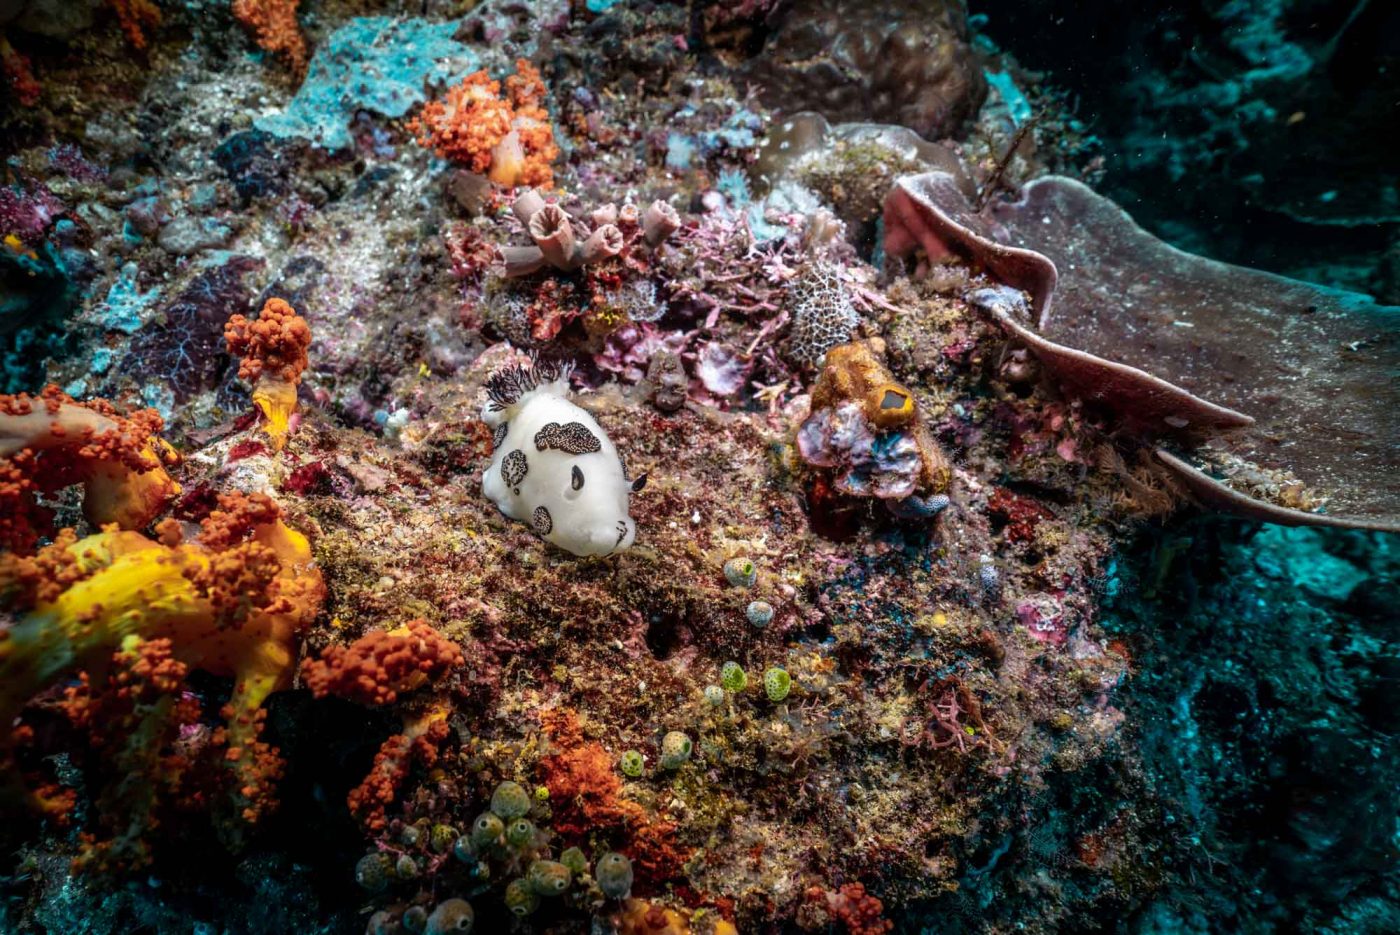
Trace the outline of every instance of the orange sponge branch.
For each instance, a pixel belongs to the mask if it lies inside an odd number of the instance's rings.
[[[31,558],[0,554],[0,592],[20,615],[0,628],[0,723],[11,724],[32,697],[79,671],[100,672],[128,637],[169,641],[175,658],[188,666],[235,679],[234,697],[226,713],[230,764],[245,799],[244,817],[255,817],[267,801],[266,750],[258,745],[262,704],[271,692],[289,685],[294,670],[298,635],[315,620],[326,591],[306,538],[283,523],[275,505],[265,494],[220,496],[219,506],[204,523],[200,542],[188,545],[166,528],[158,542],[138,532],[110,529],[78,541],[69,532]]]

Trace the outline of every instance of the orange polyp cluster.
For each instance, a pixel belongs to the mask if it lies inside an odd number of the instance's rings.
[[[232,9],[234,17],[253,33],[254,39],[259,48],[279,56],[287,62],[297,77],[304,73],[307,62],[307,47],[296,17],[299,0],[233,0]]]
[[[458,645],[443,637],[423,620],[418,619],[389,631],[377,630],[369,632],[347,647],[332,646],[326,649],[320,659],[307,661],[302,669],[302,677],[317,698],[333,695],[367,705],[392,704],[400,695],[439,678],[451,669],[464,664],[465,659]]]
[[[199,543],[186,544],[164,523],[159,543],[140,533],[109,528],[79,541],[69,532],[31,558],[0,554],[0,594],[19,615],[0,631],[0,723],[11,724],[30,699],[64,678],[99,667],[131,637],[170,641],[175,657],[184,665],[234,679],[234,690],[220,737],[229,747],[229,760],[244,815],[257,817],[269,804],[271,783],[280,767],[274,753],[257,739],[262,725],[261,705],[271,693],[291,683],[299,634],[314,621],[325,595],[324,581],[313,563],[308,540],[282,522],[277,505],[263,494],[220,496],[219,507],[204,521]]]
[[[502,186],[553,187],[552,163],[558,155],[549,116],[543,105],[546,89],[537,69],[523,58],[516,61],[517,74],[505,78],[505,98],[501,96],[501,84],[489,78],[485,71],[476,72],[449,89],[444,100],[428,102],[409,126],[422,146],[430,147],[441,157],[458,163]]]
[[[95,526],[113,522],[125,529],[141,528],[150,523],[181,490],[165,470],[180,461],[175,451],[157,437],[164,423],[152,408],[123,417],[104,399],[80,403],[50,385],[40,395],[0,395],[0,546],[18,552],[32,551],[40,536],[50,531],[51,515],[37,503],[37,496],[80,484],[84,487],[83,515]]]
[[[450,734],[447,718],[450,709],[445,703],[435,703],[427,712],[407,721],[403,733],[391,736],[382,744],[367,777],[347,795],[347,808],[366,830],[374,832],[382,831],[388,824],[387,810],[391,807],[415,763],[429,770],[437,763],[440,747]]]
[[[240,314],[234,314],[225,327],[225,336],[230,352],[240,356],[239,378],[255,383],[266,377],[296,384],[309,363],[307,351],[312,340],[308,323],[284,300],[276,297],[267,299],[257,319],[251,320]]]
[[[401,695],[435,681],[466,660],[460,648],[419,618],[389,631],[372,630],[347,647],[329,646],[319,659],[308,661],[302,669],[304,681],[318,699],[333,695],[370,706],[394,703]],[[380,747],[369,773],[347,796],[348,811],[368,830],[379,831],[387,825],[387,814],[415,763],[429,769],[437,762],[439,748],[449,735],[447,717],[451,707],[437,699],[424,712],[406,716],[403,733],[390,736]]]
[[[79,683],[66,689],[61,707],[75,726],[83,730],[112,778],[98,791],[94,821],[112,835],[103,839],[92,833],[83,834],[73,869],[103,872],[139,870],[153,859],[148,833],[160,825],[161,813],[190,791],[186,787],[194,764],[191,753],[177,743],[183,730],[201,721],[200,703],[184,689],[187,667],[174,657],[173,645],[169,639],[143,640],[132,635],[113,656],[105,679],[92,680],[87,673],[80,674]]]
[[[576,711],[560,708],[543,712],[541,722],[549,738],[551,752],[540,759],[539,768],[543,784],[548,788],[553,815],[552,828],[567,838],[582,839],[605,828],[626,834],[629,840],[621,848],[632,860],[641,878],[661,882],[678,874],[690,855],[676,843],[676,827],[671,821],[650,816],[641,804],[622,797],[623,786],[614,766],[614,759],[598,742],[586,739]]]
[[[145,34],[145,29],[152,29],[161,22],[161,14],[159,8],[149,0],[109,0],[109,4],[116,15],[121,28],[130,44],[137,50],[144,50],[148,43]]]
[[[628,898],[614,918],[618,935],[719,935],[737,935],[737,930],[733,924],[723,919],[706,916],[702,922],[697,922],[704,913],[684,913],[676,909],[640,899]]]
[[[279,298],[269,298],[255,320],[240,314],[233,315],[225,326],[224,337],[230,352],[240,357],[239,377],[251,384],[253,401],[264,417],[264,430],[277,451],[284,446],[297,400],[297,387],[309,361],[308,350],[312,337],[309,325],[288,303]]]
[[[7,85],[15,100],[24,107],[32,107],[37,104],[42,93],[42,88],[34,74],[28,57],[14,49],[3,35],[0,35],[0,81]]]

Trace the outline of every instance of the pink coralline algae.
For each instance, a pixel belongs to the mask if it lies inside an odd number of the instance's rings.
[[[1038,596],[1022,601],[1016,608],[1017,622],[1026,628],[1029,635],[1035,640],[1054,645],[1062,645],[1068,640],[1068,628],[1065,623],[1063,609],[1053,599],[1043,596]]]
[[[43,239],[45,233],[55,220],[67,210],[61,201],[42,183],[20,186],[0,185],[0,238],[11,237],[28,246],[37,246]]]

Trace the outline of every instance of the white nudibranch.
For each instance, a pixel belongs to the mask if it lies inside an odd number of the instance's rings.
[[[630,482],[617,450],[591,415],[567,399],[569,367],[551,361],[535,361],[531,367],[511,366],[491,375],[486,384],[488,399],[482,418],[494,430],[492,462],[483,474],[482,492],[508,517],[529,524],[540,537],[560,548],[579,556],[606,555],[631,547],[635,537],[635,523],[629,515],[629,493],[645,484],[645,476]]]

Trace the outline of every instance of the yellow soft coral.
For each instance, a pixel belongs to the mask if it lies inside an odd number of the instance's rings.
[[[298,634],[314,620],[325,594],[324,584],[305,537],[282,522],[276,506],[264,495],[220,497],[220,506],[204,522],[200,542],[185,544],[169,521],[162,524],[160,542],[137,532],[110,528],[78,541],[66,534],[33,558],[0,554],[0,594],[23,613],[12,623],[0,627],[0,722],[11,724],[31,698],[78,671],[100,671],[128,637],[170,640],[175,658],[193,668],[235,679],[225,735],[245,818],[255,818],[268,799],[265,747],[258,742],[262,705],[270,693],[291,683]]]

